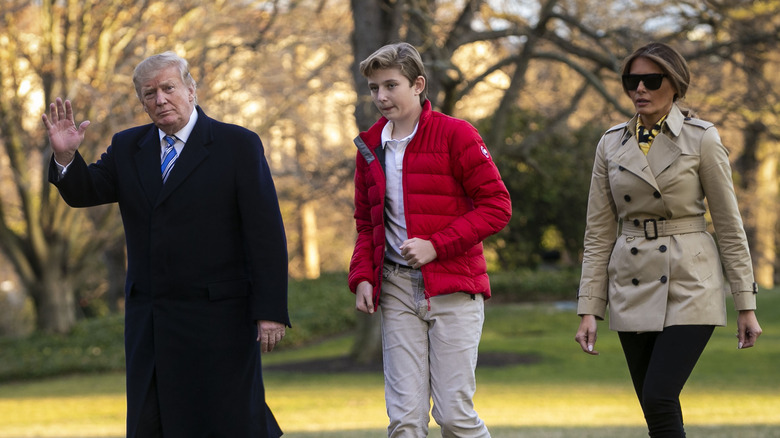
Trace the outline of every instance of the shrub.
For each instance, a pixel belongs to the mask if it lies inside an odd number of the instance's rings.
[[[538,270],[524,269],[513,271],[490,273],[491,287],[493,300],[497,302],[568,301],[575,300],[581,270],[574,268],[560,268],[558,269]]]

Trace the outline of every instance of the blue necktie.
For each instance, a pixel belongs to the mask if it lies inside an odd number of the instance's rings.
[[[174,147],[176,136],[166,136],[162,137],[167,143],[163,156],[161,167],[162,179],[164,183],[166,181],[174,164],[177,153]]]

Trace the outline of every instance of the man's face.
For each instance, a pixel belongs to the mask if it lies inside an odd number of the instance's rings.
[[[174,65],[161,70],[155,75],[141,85],[141,96],[144,109],[156,126],[165,133],[171,135],[182,129],[187,123],[195,105],[195,94],[194,86],[186,86],[182,81],[179,69]]]

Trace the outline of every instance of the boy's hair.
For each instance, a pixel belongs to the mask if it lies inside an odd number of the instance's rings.
[[[425,85],[423,90],[420,95],[420,103],[423,104],[427,98],[428,85],[428,81],[423,62],[419,53],[411,44],[403,42],[383,46],[360,63],[359,68],[362,75],[367,78],[374,74],[378,70],[392,69],[395,68],[399,69],[403,76],[408,79],[411,86],[418,77],[421,76],[425,79]]]
[[[141,88],[142,84],[164,69],[173,66],[177,67],[181,75],[181,79],[185,86],[191,87],[196,90],[197,86],[195,81],[190,74],[188,62],[183,58],[179,57],[174,51],[167,51],[166,52],[150,56],[138,64],[134,70],[133,81],[137,96],[143,103],[143,97],[141,93]],[[194,97],[196,105],[197,103],[197,95],[195,90]]]
[[[629,74],[632,63],[638,58],[645,58],[655,63],[663,70],[676,92],[673,99],[675,101],[685,98],[691,79],[690,70],[684,58],[677,50],[666,44],[658,42],[653,42],[638,49],[630,55],[624,60],[621,72],[622,75]],[[624,92],[628,95],[628,91],[624,87]]]

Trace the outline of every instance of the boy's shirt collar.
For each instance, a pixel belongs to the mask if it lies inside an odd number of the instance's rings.
[[[419,120],[418,120],[412,133],[402,139],[393,139],[392,134],[394,127],[393,121],[389,121],[385,125],[382,131],[381,136],[381,144],[384,149],[388,141],[396,141],[399,143],[409,143],[416,133],[418,129],[419,125]]]

